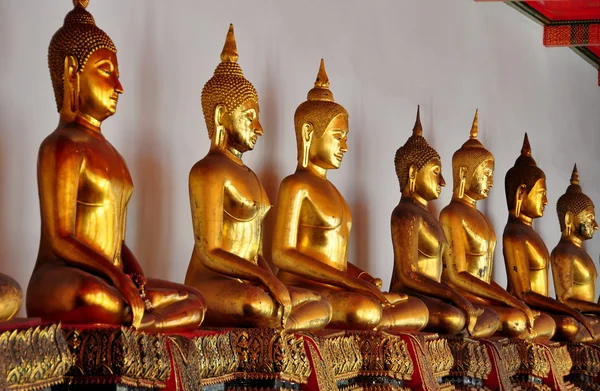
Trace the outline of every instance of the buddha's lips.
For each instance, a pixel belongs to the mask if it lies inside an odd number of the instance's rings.
[[[342,161],[343,158],[343,154],[335,154],[334,156],[340,161]]]

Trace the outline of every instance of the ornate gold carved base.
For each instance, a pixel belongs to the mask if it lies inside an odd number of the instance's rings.
[[[73,363],[73,358],[69,352],[59,325],[33,325],[38,322],[29,320],[17,321],[0,324],[0,390],[24,391],[44,389],[52,385],[61,383],[65,374]]]
[[[454,363],[447,378],[458,390],[490,390],[485,385],[492,369],[492,363],[486,347],[483,343],[463,336],[452,336],[447,339],[454,358]]]
[[[519,387],[525,391],[548,391],[552,390],[565,391],[576,391],[580,389],[569,381],[569,376],[572,364],[571,358],[566,346],[555,342],[539,343],[517,340],[512,340],[511,343],[515,344],[519,355],[520,365],[515,375],[511,379],[515,387]]]
[[[304,345],[304,337],[300,335],[289,334],[271,329],[209,329],[199,331],[193,335],[193,342],[200,354],[200,375],[202,379],[203,390],[280,390],[284,389],[299,390],[301,384],[306,383],[310,373],[310,365]]]
[[[454,365],[454,359],[447,338],[439,336],[433,333],[400,333],[399,335],[406,341],[409,351],[414,363],[415,369],[412,380],[408,384],[411,389],[426,391],[451,391],[455,389],[454,385],[448,381],[448,377],[450,370]]]
[[[572,365],[570,373],[567,378],[572,384],[584,390],[596,391],[600,391],[600,385],[597,380],[600,376],[600,347],[596,345],[585,344],[581,343],[573,343],[566,346],[572,361]]]
[[[75,362],[65,377],[65,384],[83,384],[88,385],[99,384],[151,388],[164,388],[170,373],[170,360],[165,337],[160,335],[147,334],[124,327],[116,327],[64,326],[63,330],[70,352],[75,358]]]

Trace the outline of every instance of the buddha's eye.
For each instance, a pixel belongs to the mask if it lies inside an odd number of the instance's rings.
[[[100,72],[104,73],[105,75],[110,76],[111,74],[111,73],[110,69],[103,68],[99,68]]]

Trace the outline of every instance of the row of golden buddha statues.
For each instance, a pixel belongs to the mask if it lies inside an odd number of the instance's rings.
[[[493,185],[494,157],[478,140],[477,112],[468,139],[452,157],[453,199],[437,220],[428,210],[428,203],[438,198],[445,183],[439,154],[425,140],[418,112],[412,135],[397,151],[394,161],[402,195],[391,216],[394,268],[389,292],[382,291],[382,281],[348,262],[347,251],[352,220],[349,205],[327,177],[328,170],[338,169],[347,150],[348,113],[333,97],[322,60],[315,84],[293,116],[298,150],[298,169],[280,183],[271,260],[280,269],[275,275],[262,254],[262,222],[272,205],[256,174],[241,160],[244,153],[252,150],[262,133],[257,92],[241,70],[232,25],[229,29],[219,64],[202,91],[202,107],[211,144],[208,154],[193,166],[188,180],[195,243],[184,285],[147,277],[125,242],[126,210],[134,187],[124,159],[101,132],[101,123],[114,113],[122,90],[115,46],[109,36],[96,25],[85,0],[77,0],[51,41],[47,56],[60,119],[57,127],[40,145],[37,169],[42,227],[39,254],[27,289],[26,307],[28,316],[70,324],[94,323],[123,324],[150,331],[181,331],[197,329],[199,325],[278,328],[291,331],[323,328],[402,331],[427,331],[483,338],[496,334],[532,340],[590,341],[600,336],[595,290],[596,268],[581,246],[597,229],[592,201],[582,192],[576,168],[569,187],[556,203],[563,238],[550,254],[531,222],[542,215],[547,204],[545,174],[535,163],[526,135],[520,155],[506,175],[505,186],[509,215],[502,238],[509,288],[505,290],[491,279],[496,237],[492,225],[477,208],[477,202],[486,199]],[[19,310],[22,294],[15,281],[4,276],[0,288],[0,317],[7,320]],[[552,264],[557,300],[549,297],[549,268]]]

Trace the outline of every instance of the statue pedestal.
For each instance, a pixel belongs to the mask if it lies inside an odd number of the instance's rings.
[[[595,345],[580,343],[572,343],[567,345],[568,351],[572,360],[572,367],[570,373],[567,378],[571,383],[583,390],[600,391],[600,385],[598,381],[600,377],[600,347]]]
[[[526,391],[532,390],[539,391],[547,391],[554,390],[559,391],[578,390],[568,379],[572,364],[571,358],[566,345],[554,342],[540,343],[529,342],[515,339],[509,342],[514,344],[518,353],[520,363],[517,371],[511,378],[514,387]]]
[[[454,363],[447,378],[449,382],[453,384],[458,390],[490,390],[486,385],[489,376],[492,370],[492,363],[486,345],[480,341],[461,336],[452,336],[447,339],[454,358]]]
[[[73,359],[69,352],[59,325],[42,325],[39,319],[35,318],[15,319],[0,324],[0,390],[49,390],[50,386],[63,382],[63,377],[73,363]]]
[[[140,390],[158,388],[164,388],[171,372],[169,354],[164,336],[155,334],[147,334],[124,327],[99,325],[68,325],[63,327],[63,332],[70,352],[75,360],[65,376],[65,384],[52,389],[56,391],[95,390]]]

